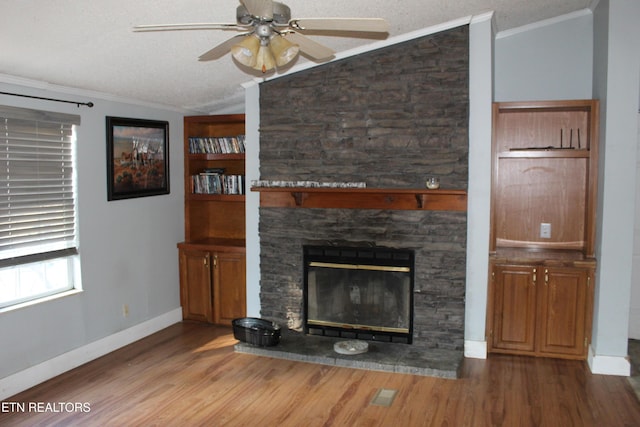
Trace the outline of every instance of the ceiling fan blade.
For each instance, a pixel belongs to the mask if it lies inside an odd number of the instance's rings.
[[[138,25],[133,27],[134,32],[168,31],[197,30],[226,30],[245,31],[251,26],[240,26],[237,24],[209,23],[186,23],[184,24],[164,24]]]
[[[240,0],[240,2],[247,10],[252,16],[263,18],[269,20],[273,18],[273,0]]]
[[[298,45],[301,52],[315,60],[321,61],[330,59],[335,55],[335,51],[323,45],[318,43],[307,37],[297,32],[290,31],[283,34],[290,42]]]
[[[203,54],[199,56],[198,61],[208,61],[215,60],[220,58],[229,52],[234,45],[241,42],[243,38],[252,33],[243,34],[237,35],[227,40],[211,49]]]
[[[389,26],[386,20],[379,18],[306,18],[302,19],[294,19],[289,22],[289,26],[294,30],[329,31],[341,31],[364,32],[378,32],[385,33],[389,31]]]

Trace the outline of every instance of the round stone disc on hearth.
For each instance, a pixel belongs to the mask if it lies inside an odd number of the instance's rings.
[[[347,340],[345,341],[339,341],[334,344],[334,351],[339,354],[350,355],[362,354],[368,351],[368,343],[364,341],[358,340]]]

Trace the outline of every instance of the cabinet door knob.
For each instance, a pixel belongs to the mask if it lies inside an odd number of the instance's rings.
[[[537,277],[537,269],[535,268],[533,268],[532,275],[532,281],[534,287],[536,285]]]

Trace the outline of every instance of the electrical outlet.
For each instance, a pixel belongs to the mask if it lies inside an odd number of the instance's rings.
[[[122,311],[123,317],[128,317],[129,313],[129,308],[128,304],[124,304],[122,307]]]
[[[551,224],[549,223],[541,223],[540,226],[540,238],[551,238]]]

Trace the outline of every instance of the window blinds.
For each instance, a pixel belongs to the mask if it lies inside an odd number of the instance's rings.
[[[75,140],[73,126],[80,123],[80,116],[0,106],[0,266],[11,265],[48,259],[74,253],[76,246],[76,203],[74,173]]]

